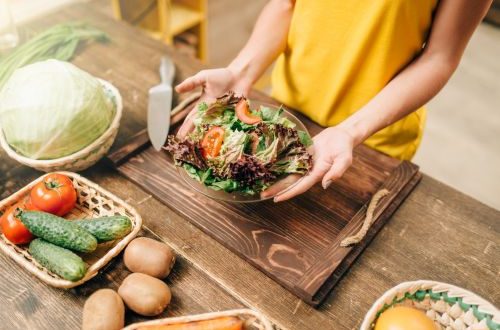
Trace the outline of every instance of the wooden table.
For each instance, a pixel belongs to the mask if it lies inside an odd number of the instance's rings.
[[[167,282],[172,288],[174,300],[165,315],[180,315],[236,308],[245,306],[261,311],[281,329],[356,329],[370,306],[383,292],[400,282],[419,279],[429,279],[452,283],[477,293],[496,305],[500,305],[500,212],[493,209],[431,178],[426,176],[334,289],[321,307],[315,310],[303,302],[193,226],[174,212],[122,177],[102,162],[83,174],[127,201],[140,212],[144,220],[144,235],[155,236],[172,246],[180,258]],[[166,52],[174,58],[180,71],[178,80],[203,68],[200,63],[181,57],[170,49],[122,23],[115,22],[99,12],[98,6],[92,3],[73,6],[31,24],[28,28],[38,30],[58,22],[83,19],[108,32],[112,39],[111,45],[92,45],[84,49],[73,62],[95,75],[111,81],[121,90],[126,104],[124,121],[115,146],[120,146],[132,133],[145,126],[145,116],[147,89],[158,82],[157,68],[161,55]],[[65,291],[49,287],[24,271],[5,255],[0,254],[0,329],[76,329],[80,327],[82,306],[86,298],[98,288],[110,287],[116,289],[127,273],[119,256],[103,272],[90,282],[73,290]],[[4,198],[40,174],[33,170],[17,165],[0,152],[0,197]],[[126,321],[134,321],[141,318],[129,312]]]

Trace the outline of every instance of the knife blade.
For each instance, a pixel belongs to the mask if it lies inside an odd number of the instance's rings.
[[[175,66],[171,59],[165,56],[161,60],[159,72],[160,72],[161,82],[160,84],[153,87],[149,90],[148,112],[147,123],[148,136],[155,150],[159,151],[165,144],[168,134],[170,126],[170,114],[172,106],[172,96],[173,92],[172,85],[175,74]]]

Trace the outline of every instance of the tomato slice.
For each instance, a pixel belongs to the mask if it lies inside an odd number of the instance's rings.
[[[218,156],[220,152],[224,139],[224,134],[225,132],[223,128],[218,126],[212,126],[205,134],[201,143],[202,154],[204,158],[212,158]]]
[[[12,206],[4,213],[0,219],[0,226],[5,237],[11,242],[16,245],[21,244],[26,244],[30,242],[35,238],[29,230],[28,230],[17,216],[18,209],[25,210],[31,210],[31,208],[28,208],[26,202],[18,202]]]
[[[235,108],[236,114],[239,120],[246,124],[253,125],[258,123],[262,121],[261,117],[251,114],[249,106],[246,100],[242,98],[237,104]]]

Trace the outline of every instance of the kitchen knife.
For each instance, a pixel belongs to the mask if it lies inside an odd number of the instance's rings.
[[[149,138],[155,150],[159,151],[165,144],[168,134],[170,126],[170,120],[172,104],[172,96],[173,92],[172,85],[175,74],[175,66],[171,59],[165,56],[161,60],[159,72],[160,72],[161,82],[159,85],[152,87],[149,91],[148,118],[147,127]]]

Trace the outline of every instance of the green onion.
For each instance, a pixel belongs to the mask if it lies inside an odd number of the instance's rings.
[[[14,50],[6,56],[0,59],[0,90],[15,70],[29,64],[50,59],[57,59],[63,61],[67,61],[72,58],[79,43],[86,41],[95,41],[104,42],[109,40],[108,36],[103,32],[95,28],[83,23],[68,23],[56,25],[39,34]]]

